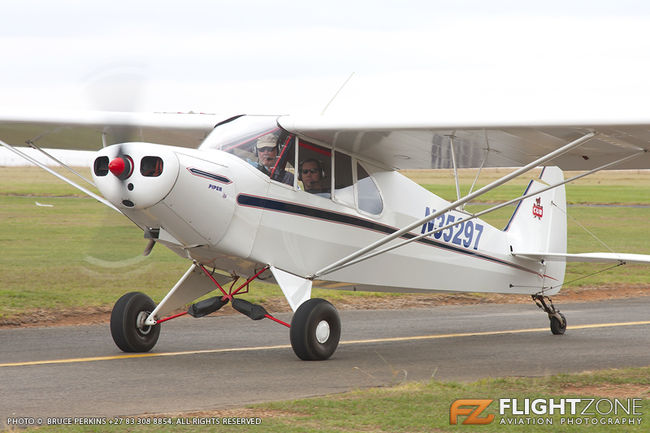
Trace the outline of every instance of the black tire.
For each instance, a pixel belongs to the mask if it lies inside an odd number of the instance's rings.
[[[313,298],[303,303],[297,310],[292,318],[290,332],[290,342],[295,353],[301,360],[326,360],[335,352],[339,342],[341,329],[340,319],[336,308],[326,300],[318,298]]]
[[[156,305],[151,298],[144,294],[139,292],[131,292],[122,296],[115,304],[111,314],[110,326],[111,334],[116,345],[124,352],[148,352],[154,347],[159,337],[160,331],[160,325],[148,326],[138,325],[138,322],[142,323],[150,313],[154,310]]]
[[[562,322],[555,317],[556,316],[551,316],[550,321],[550,326],[551,332],[555,335],[561,335],[565,333],[566,327],[567,322],[565,317],[562,313],[558,313],[561,318],[562,318]]]

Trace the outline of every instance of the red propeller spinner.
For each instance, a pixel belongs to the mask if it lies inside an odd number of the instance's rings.
[[[129,156],[115,157],[108,165],[109,171],[118,178],[123,180],[128,178],[132,173],[133,169],[133,165],[132,160]]]

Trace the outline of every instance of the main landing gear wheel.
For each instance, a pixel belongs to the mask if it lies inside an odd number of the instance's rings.
[[[556,313],[560,316],[561,320],[554,316],[550,316],[550,326],[551,332],[555,335],[561,335],[565,333],[566,328],[567,324],[565,316],[561,313]]]
[[[313,298],[303,303],[296,311],[291,321],[290,336],[291,345],[296,355],[303,360],[324,360],[329,358],[335,351],[339,343],[341,327],[338,313],[335,307],[325,299]]]
[[[159,337],[160,331],[160,324],[152,326],[143,324],[155,307],[155,302],[145,294],[138,292],[131,292],[122,296],[115,304],[111,314],[110,324],[111,334],[116,345],[124,352],[147,352],[154,347]]]

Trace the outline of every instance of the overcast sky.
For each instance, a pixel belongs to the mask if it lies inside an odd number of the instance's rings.
[[[104,109],[159,111],[198,111],[224,113],[320,113],[351,73],[355,73],[328,109],[328,114],[391,113],[416,113],[421,117],[452,117],[513,116],[523,112],[551,117],[574,116],[579,118],[604,115],[646,117],[650,95],[650,3],[639,1],[553,1],[535,2],[513,1],[287,1],[159,1],[3,0],[0,6],[0,104],[1,108]]]

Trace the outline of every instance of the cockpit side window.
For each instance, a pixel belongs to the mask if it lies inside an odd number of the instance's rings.
[[[354,190],[352,167],[352,162],[350,156],[339,152],[335,152],[334,172],[335,170],[334,179],[335,188],[334,193],[334,200],[346,205],[355,207]]]
[[[348,155],[337,151],[333,152],[329,149],[306,141],[297,137],[299,157],[298,173],[299,189],[312,194],[327,198],[331,198],[336,202],[351,207],[355,207],[360,211],[374,215],[382,214],[383,208],[383,201],[378,187],[363,165]],[[334,186],[334,194],[330,194],[332,185]],[[332,154],[334,154],[333,167],[330,166],[332,162]]]
[[[358,206],[361,211],[376,215],[381,213],[383,209],[383,202],[379,190],[377,186],[366,170],[357,162],[357,186]]]
[[[309,193],[328,198],[331,198],[331,151],[321,146],[299,139],[299,155],[298,172],[299,188]]]

